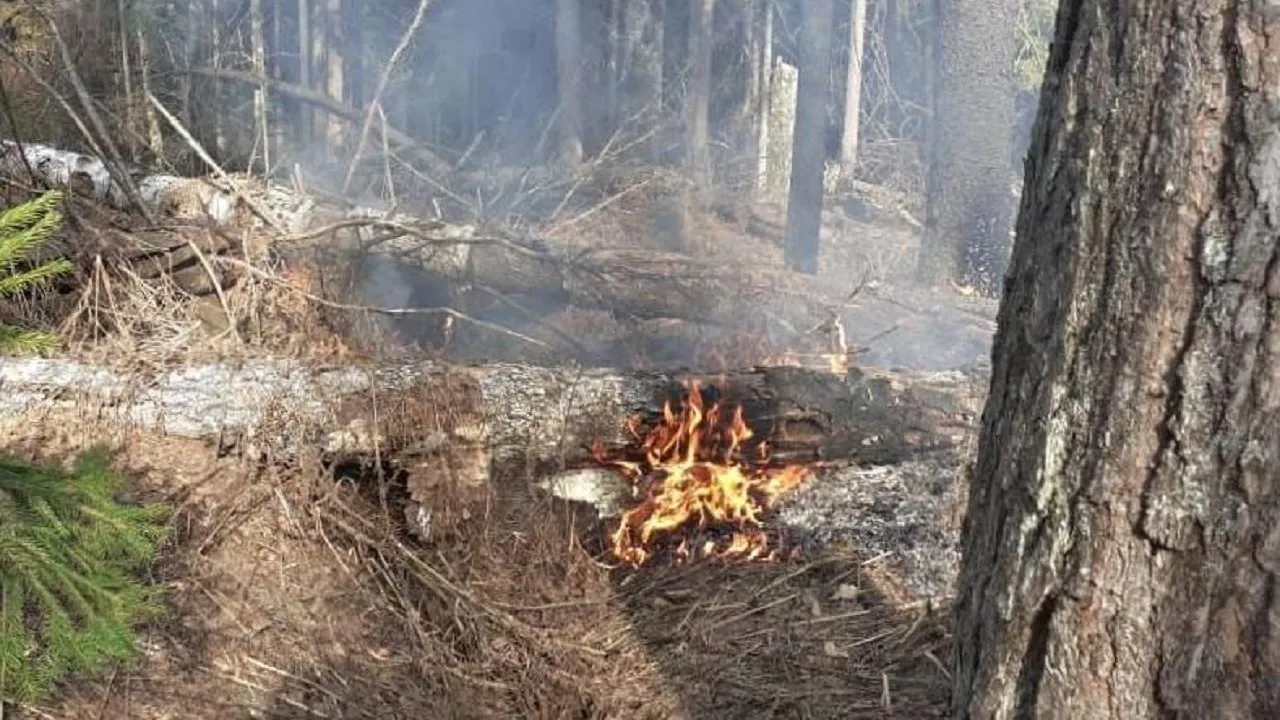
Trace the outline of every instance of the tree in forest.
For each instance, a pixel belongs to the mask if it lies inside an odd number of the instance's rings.
[[[1011,155],[1016,113],[1016,71],[1019,40],[1016,30],[1023,0],[955,0],[939,4],[936,71],[929,147],[930,159],[926,187],[926,222],[918,262],[918,276],[924,282],[936,284],[954,281],[980,288],[991,294],[997,293],[1003,272],[1003,257],[1015,207],[1010,185],[1014,176]]]
[[[580,0],[556,0],[555,33],[557,60],[559,106],[558,111],[558,123],[560,143],[560,160],[569,167],[575,167],[583,161],[581,86],[582,69],[581,65]]]
[[[817,272],[826,153],[827,93],[834,9],[832,0],[811,0],[802,5],[803,17],[800,33],[800,61],[791,170],[784,247],[786,264],[794,270],[812,274]]]
[[[0,214],[0,299],[31,291],[72,270],[70,262],[62,258],[50,260],[28,267],[24,267],[36,252],[51,239],[61,224],[62,218],[57,208],[61,200],[60,191],[50,191],[35,199],[15,206]],[[0,323],[0,355],[50,351],[58,345],[58,338],[51,334],[13,327]]]
[[[697,0],[690,5],[689,46],[690,77],[687,104],[687,162],[699,184],[705,184],[709,179],[709,117],[712,76],[712,60],[714,45],[714,28],[715,0]]]
[[[1262,4],[1235,0],[1186,0],[1182,2],[1062,0],[1030,150],[1020,215],[994,350],[993,375],[963,533],[963,560],[957,593],[954,718],[1280,718],[1280,326],[1280,173],[1276,158],[1276,108],[1280,106],[1280,65],[1274,61],[1275,15]]]
[[[866,0],[850,0],[850,12],[846,72],[844,112],[840,154],[841,160],[841,175],[846,182],[854,179],[858,156],[860,133],[861,98],[866,13]]]

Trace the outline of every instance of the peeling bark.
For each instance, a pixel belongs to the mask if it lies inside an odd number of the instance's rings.
[[[970,496],[958,593],[954,714],[963,718],[1280,718],[1280,609],[1275,602],[1280,560],[1280,163],[1276,118],[1280,100],[1280,17],[1258,3],[1229,0],[1107,2],[1068,0],[1062,4],[1030,153],[1014,251],[995,344],[992,384]]]

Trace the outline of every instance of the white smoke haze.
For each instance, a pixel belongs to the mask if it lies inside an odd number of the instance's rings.
[[[299,185],[327,200],[474,225],[536,247],[575,251],[602,246],[678,252],[699,260],[780,263],[787,185],[789,163],[794,85],[805,15],[800,2],[720,2],[525,0],[407,0],[371,3],[348,0],[206,0],[188,3],[135,0],[93,12],[72,2],[51,12],[75,47],[109,49],[120,28],[136,29],[139,45],[103,55],[100,69],[79,57],[80,73],[113,122],[128,132],[129,159],[172,165],[178,173],[205,174],[210,170],[139,100],[143,87],[121,88],[125,54],[134,75],[145,60],[149,87],[228,171],[267,172],[276,183]],[[913,288],[918,238],[926,216],[925,192],[935,18],[922,4],[872,0],[865,4],[856,166],[840,171],[853,3],[836,2],[825,114],[826,196],[816,291],[835,300],[862,286],[856,302],[839,305],[840,320],[856,339],[872,338],[858,361],[930,368],[967,366],[986,358],[992,302],[962,294]],[[555,324],[566,309],[563,298],[537,293],[499,301],[383,255],[358,260],[355,301],[398,309],[460,303],[486,320],[511,322],[532,333],[531,318]],[[482,359],[554,360],[496,338],[454,344]],[[1021,93],[1018,129],[1009,128],[1010,178],[1017,178],[1034,101],[1031,89]],[[407,344],[438,346],[437,321],[380,319]],[[706,177],[688,165],[696,105],[706,105]],[[254,10],[261,12],[263,63],[268,80],[264,115],[255,108]],[[60,122],[27,139],[88,151],[75,128]],[[704,38],[710,42],[710,83],[700,101],[693,57]],[[593,308],[632,328],[653,318],[630,317],[627,307]],[[56,87],[70,87],[67,75],[51,57],[43,67]],[[775,336],[802,333],[793,317],[769,327]],[[36,23],[10,24],[14,44],[35,33]],[[627,364],[625,352],[605,350],[593,360]],[[703,8],[712,8],[705,34],[695,21]],[[701,362],[690,347],[671,362]],[[744,316],[768,315],[745,298]],[[405,34],[424,7],[424,17],[411,37]],[[758,333],[760,327],[741,325],[735,333]],[[121,107],[121,92],[132,96],[132,107]],[[708,338],[724,330],[707,326]]]

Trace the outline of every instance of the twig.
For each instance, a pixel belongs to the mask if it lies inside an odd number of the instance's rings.
[[[341,194],[345,195],[348,191],[371,129],[375,108],[379,108],[392,72],[423,22],[427,10],[430,5],[430,0],[420,0],[414,16],[409,26],[404,32],[383,69],[373,96],[363,118],[359,139],[341,188]]]
[[[54,19],[31,0],[27,0],[28,7],[46,21],[57,45],[66,71],[79,100],[106,149],[109,155],[103,158],[109,172],[114,180],[119,183],[128,198],[148,222],[154,224],[154,219],[143,201],[136,185],[126,171],[123,158],[112,140],[106,126],[97,112],[95,103],[77,70],[71,53]]]
[[[218,257],[216,261],[234,265],[262,279],[283,285],[299,295],[315,303],[334,309],[361,312],[370,312],[392,316],[427,315],[445,315],[471,323],[475,326],[511,336],[515,338],[540,347],[549,348],[547,343],[494,323],[475,318],[449,307],[389,308],[336,302],[302,290],[282,280],[243,261],[227,257]]]
[[[272,78],[264,78],[254,73],[218,68],[193,68],[189,71],[193,74],[252,85],[266,84],[272,91],[319,108],[339,118],[352,122],[358,122],[362,117],[362,112],[316,91]],[[445,174],[450,165],[427,148],[425,144],[389,124],[386,129],[387,136],[391,142],[411,150],[428,162],[433,173]]]
[[[22,163],[27,172],[29,181],[32,186],[38,186],[38,182],[33,169],[22,147],[22,134],[14,116],[11,102],[2,75],[0,75],[0,104],[2,104],[6,119],[8,123]]]
[[[148,92],[147,99],[205,164],[224,182],[228,185],[237,198],[243,200],[254,213],[266,224],[279,232],[284,232],[277,220],[263,207],[254,199],[242,190],[239,186],[206,151],[203,147],[182,124],[154,95]]]
[[[227,300],[224,290],[215,270],[209,262],[206,256],[194,242],[188,236],[187,244],[192,250],[208,276],[218,298],[223,311],[226,316],[232,335],[239,344],[244,342],[238,330],[236,320]]]

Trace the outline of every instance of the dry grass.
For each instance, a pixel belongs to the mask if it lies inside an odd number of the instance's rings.
[[[933,717],[944,710],[948,687],[946,614],[925,606],[895,607],[878,588],[875,564],[841,553],[790,565],[660,567],[636,572],[608,567],[595,555],[600,529],[588,514],[505,485],[491,486],[487,512],[446,543],[426,545],[410,539],[400,522],[394,485],[388,512],[379,504],[376,474],[331,474],[314,467],[271,473],[192,443],[130,435],[120,439],[119,465],[140,479],[138,493],[177,505],[177,537],[154,572],[169,590],[169,617],[144,630],[144,661],[104,679],[68,684],[55,705],[29,709],[30,717],[85,718],[757,718]],[[98,438],[85,424],[37,424],[18,418],[0,428],[0,442],[8,449],[64,457]]]

